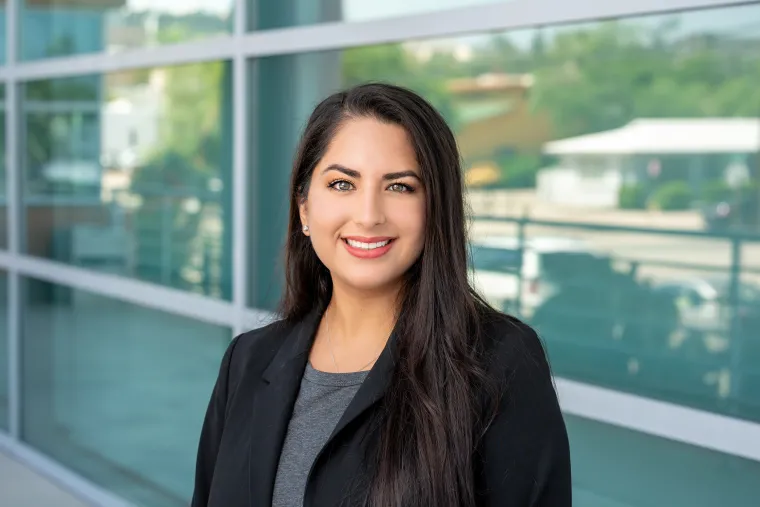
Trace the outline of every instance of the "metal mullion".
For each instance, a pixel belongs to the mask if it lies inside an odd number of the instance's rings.
[[[657,436],[684,443],[760,462],[760,423],[736,418],[693,408],[671,402],[663,401],[558,377],[556,383],[561,408],[565,413],[604,423],[635,430],[644,434]]]
[[[19,63],[13,67],[0,68],[0,79],[12,77],[19,81],[25,81],[67,77],[81,75],[110,73],[143,68],[160,67],[225,60],[230,60],[235,52],[235,39],[228,35],[157,47],[149,47],[126,51],[116,54],[103,52],[42,59]]]
[[[663,14],[680,11],[757,4],[758,0],[611,0],[604,2],[593,0],[575,0],[571,2],[560,2],[556,0],[513,0],[426,13],[347,23],[338,22],[245,32],[245,19],[235,20],[233,34],[170,45],[125,51],[116,55],[105,52],[32,61],[0,69],[0,80],[14,73],[17,80],[30,80],[86,74],[113,72],[146,67],[155,67],[231,59],[241,51],[247,58],[304,52],[320,51],[421,39],[442,38],[493,31],[503,31],[573,23],[580,23],[615,18]],[[245,12],[241,0],[236,0],[236,7],[244,18]]]
[[[233,156],[232,179],[232,198],[233,202],[232,225],[233,229],[232,242],[232,298],[235,311],[234,336],[246,330],[245,321],[245,312],[247,301],[247,292],[250,275],[248,262],[250,253],[248,233],[249,220],[255,220],[250,215],[247,204],[249,192],[248,161],[248,139],[249,113],[247,88],[248,84],[247,60],[239,44],[235,44],[236,50],[232,64],[233,78],[232,94],[233,114]],[[246,30],[246,8],[247,0],[235,0],[235,12],[234,37],[235,41],[241,40]]]
[[[13,273],[76,289],[141,306],[221,326],[234,327],[235,315],[232,303],[132,278],[94,271],[32,256],[0,252],[0,268],[4,268]]]
[[[5,80],[5,99],[6,199],[6,223],[8,254],[11,259],[16,258],[20,253],[22,223],[21,196],[21,170],[19,162],[19,115],[17,91],[17,83],[11,71]],[[19,271],[11,264],[7,269],[7,289],[8,293],[7,322],[9,405],[9,434],[12,439],[19,440],[21,432],[21,392],[22,388],[21,355],[21,285]],[[16,66],[18,41],[17,22],[20,0],[6,0],[6,69],[12,69]]]
[[[441,11],[356,22],[334,22],[250,32],[242,38],[243,50],[248,57],[256,57],[340,49],[352,47],[403,42],[413,40],[435,39],[547,26],[590,22],[608,19],[664,14],[689,10],[736,6],[760,3],[756,0],[717,1],[713,0],[609,0],[601,3],[596,0],[575,0],[568,2],[553,0],[512,0],[480,5],[448,9]]]

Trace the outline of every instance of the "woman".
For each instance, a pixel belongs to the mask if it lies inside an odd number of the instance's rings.
[[[367,84],[330,96],[318,105],[308,121],[295,161],[290,192],[291,205],[286,250],[286,285],[280,321],[235,338],[225,355],[204,423],[199,447],[193,507],[283,506],[459,507],[492,506],[570,507],[572,500],[567,436],[541,343],[531,328],[490,308],[468,285],[467,240],[461,169],[454,136],[440,115],[418,95],[393,85]]]

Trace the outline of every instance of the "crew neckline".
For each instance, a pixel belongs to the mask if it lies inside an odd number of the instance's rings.
[[[344,387],[358,385],[364,381],[368,374],[369,370],[341,373],[327,372],[315,369],[309,360],[304,373],[304,379],[312,383],[327,386]]]

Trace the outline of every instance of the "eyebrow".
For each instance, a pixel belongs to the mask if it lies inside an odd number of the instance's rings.
[[[332,170],[340,172],[352,178],[361,179],[361,174],[357,171],[338,164],[331,164],[321,172],[324,174]],[[411,170],[388,173],[383,175],[383,180],[394,180],[406,177],[412,177],[421,181],[421,179],[418,174]]]

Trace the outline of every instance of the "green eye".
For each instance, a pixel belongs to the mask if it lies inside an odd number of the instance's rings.
[[[351,190],[353,186],[351,183],[345,180],[336,180],[329,185],[329,187],[334,189],[340,192],[346,192]]]
[[[392,192],[409,193],[414,191],[414,190],[411,186],[401,183],[395,183],[389,186],[389,190],[394,191]]]

